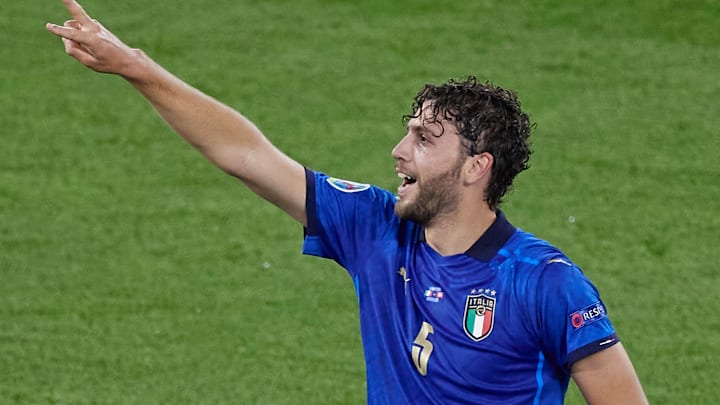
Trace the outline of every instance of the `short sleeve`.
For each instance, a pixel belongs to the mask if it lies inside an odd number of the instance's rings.
[[[592,354],[610,347],[619,341],[608,317],[605,305],[602,301],[596,288],[578,267],[565,258],[555,258],[547,261],[540,275],[538,286],[538,316],[543,349],[557,364],[568,372],[574,362]]]
[[[302,253],[333,259],[352,273],[351,264],[362,257],[364,248],[370,243],[388,237],[397,221],[394,211],[395,197],[388,191],[366,184],[339,179],[306,169],[307,196],[306,201],[307,223]]]

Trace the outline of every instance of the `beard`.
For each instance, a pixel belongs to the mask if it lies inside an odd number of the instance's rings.
[[[430,178],[425,179],[416,183],[417,193],[414,199],[402,199],[397,202],[394,208],[396,214],[402,219],[410,220],[423,226],[429,226],[438,216],[452,211],[456,209],[459,201],[459,196],[457,188],[457,180],[459,179],[463,162],[459,161],[455,166]]]

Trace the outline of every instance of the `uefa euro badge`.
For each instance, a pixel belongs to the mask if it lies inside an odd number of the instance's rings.
[[[326,180],[333,188],[346,193],[352,193],[364,191],[370,188],[369,184],[360,183],[331,177]]]
[[[467,295],[464,313],[464,329],[466,334],[475,341],[478,342],[488,337],[492,331],[494,322],[494,317],[496,302],[496,298],[484,293],[476,295]]]

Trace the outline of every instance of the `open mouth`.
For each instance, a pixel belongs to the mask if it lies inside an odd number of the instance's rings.
[[[417,180],[413,177],[401,172],[398,172],[398,176],[401,180],[402,178],[402,183],[400,187],[405,187],[414,184]]]

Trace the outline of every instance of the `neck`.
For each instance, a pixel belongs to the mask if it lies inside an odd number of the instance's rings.
[[[486,207],[480,210],[465,211],[465,215],[458,211],[452,215],[449,215],[436,218],[433,222],[425,227],[425,240],[431,247],[441,255],[446,256],[464,253],[483,235],[496,219],[496,213]]]

